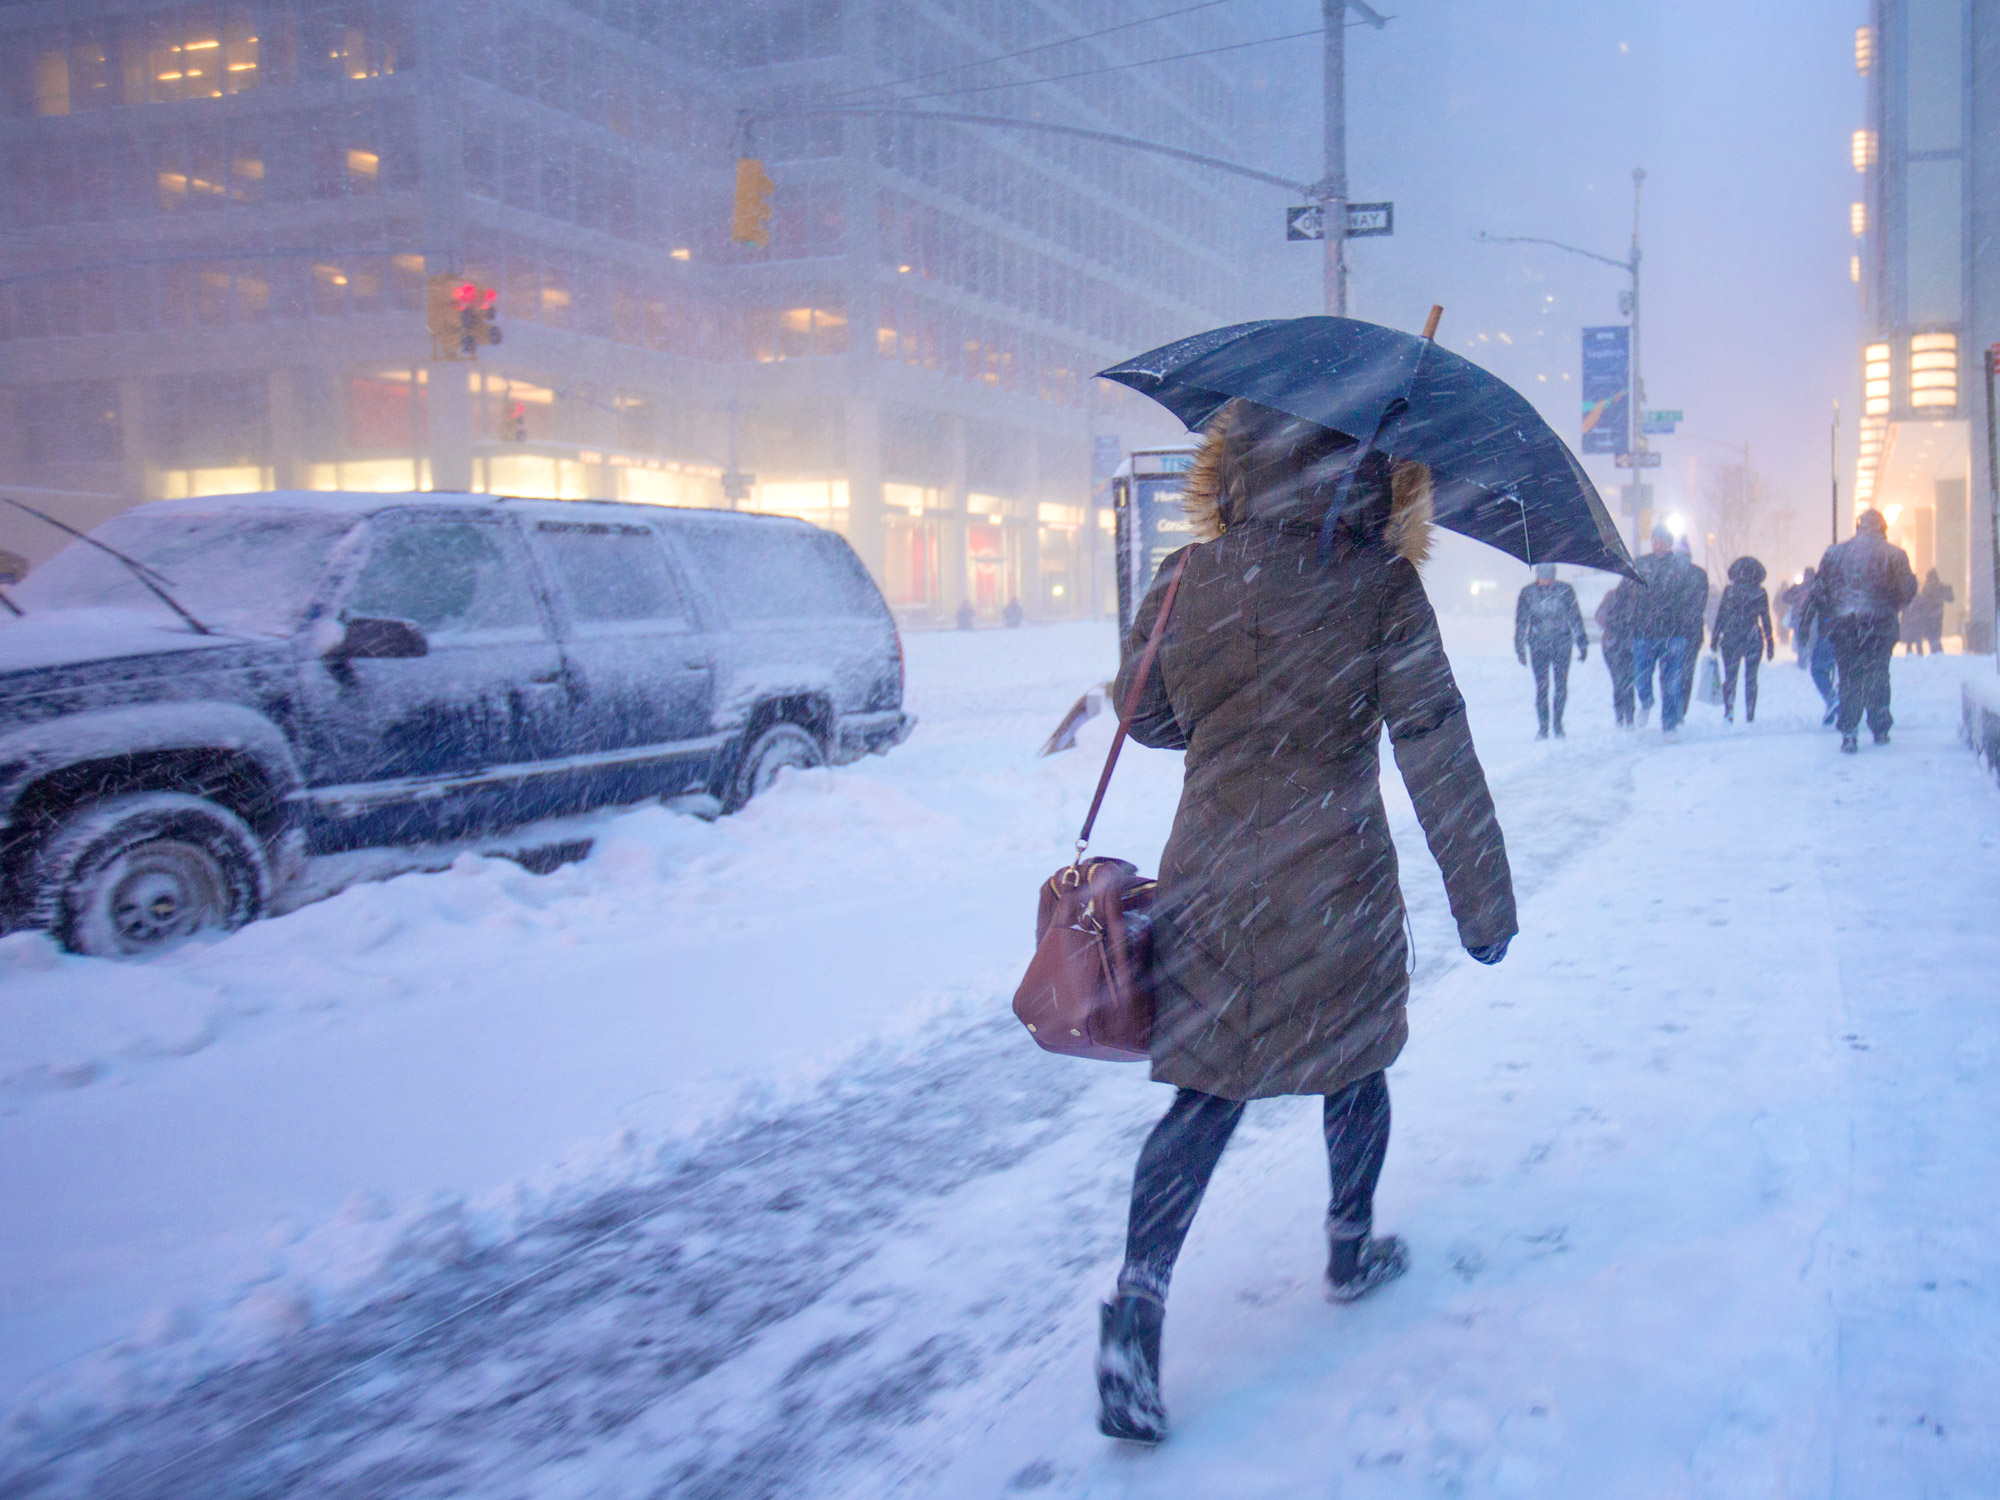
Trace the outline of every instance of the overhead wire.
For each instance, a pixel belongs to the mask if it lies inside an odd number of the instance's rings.
[[[1014,82],[938,91],[898,98],[897,103],[915,102],[928,99],[957,97],[1091,77],[1154,65],[1186,60],[1323,35],[1324,27],[1289,34],[1224,45],[1160,57],[1061,74],[1020,80]]]
[[[1093,32],[1077,34],[1009,53],[978,59],[925,73],[856,88],[831,96],[831,102],[872,92],[903,87],[907,85],[1012,60],[1111,35],[1128,29],[1172,19],[1226,3],[1230,0],[1201,0],[1198,4],[1122,23]]]

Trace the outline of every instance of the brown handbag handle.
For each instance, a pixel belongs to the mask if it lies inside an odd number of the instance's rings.
[[[1123,744],[1127,736],[1129,724],[1156,657],[1188,558],[1184,551],[1172,575],[1158,616],[1146,644],[1120,717],[1118,726],[1091,803],[1077,840],[1077,856],[1079,862],[1088,842]]]

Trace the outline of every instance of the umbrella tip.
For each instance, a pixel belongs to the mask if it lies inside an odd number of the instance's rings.
[[[1430,310],[1422,335],[1427,340],[1434,340],[1443,312],[1442,306],[1434,304]]]

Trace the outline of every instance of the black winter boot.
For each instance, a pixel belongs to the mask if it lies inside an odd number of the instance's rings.
[[[1100,1306],[1100,1347],[1095,1366],[1100,1403],[1099,1430],[1108,1437],[1150,1444],[1161,1442],[1166,1435],[1167,1421],[1160,1389],[1160,1354],[1164,1312],[1162,1304],[1150,1297],[1125,1293]]]
[[[1328,1300],[1343,1303],[1356,1301],[1381,1286],[1403,1275],[1408,1268],[1407,1248],[1398,1235],[1378,1238],[1354,1239],[1331,1238],[1329,1260],[1326,1276]]]
[[[1850,732],[1843,736],[1840,748],[1843,754],[1858,754],[1858,738],[1856,734]]]

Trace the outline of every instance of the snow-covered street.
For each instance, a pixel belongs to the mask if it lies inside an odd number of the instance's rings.
[[[1089,1371],[1096,1305],[1116,1271],[1134,1153],[1169,1094],[1135,1069],[1044,1056],[1006,1009],[1030,946],[1034,887],[1066,855],[1111,728],[1093,720],[1073,754],[1033,756],[1066,704],[1113,665],[1108,626],[908,636],[913,739],[887,757],[795,778],[714,825],[656,808],[591,820],[592,856],[542,877],[490,858],[374,884],[143,965],[65,957],[37,935],[0,939],[0,1187],[12,1212],[0,1253],[0,1494],[117,1496],[1299,1496],[1930,1496],[1990,1493],[2000,1454],[1989,1411],[2000,1353],[2000,1115],[1990,1104],[2000,1053],[2000,789],[1956,739],[1960,682],[1992,658],[1896,658],[1894,745],[1843,759],[1807,679],[1780,653],[1754,727],[1697,704],[1681,737],[1615,732],[1598,655],[1574,670],[1569,740],[1537,744],[1526,676],[1494,618],[1446,622],[1516,872],[1524,929],[1504,964],[1485,970],[1457,950],[1437,875],[1398,788],[1389,797],[1420,955],[1377,1221],[1410,1241],[1411,1275],[1368,1303],[1336,1309],[1319,1296],[1324,1167],[1310,1100],[1257,1105],[1224,1162],[1180,1264],[1164,1342],[1170,1442],[1136,1453],[1097,1436]],[[1095,848],[1155,862],[1178,793],[1179,757],[1134,749],[1114,782]]]

